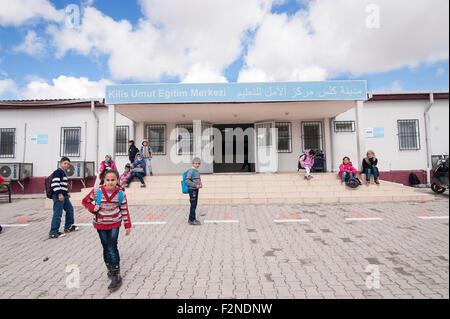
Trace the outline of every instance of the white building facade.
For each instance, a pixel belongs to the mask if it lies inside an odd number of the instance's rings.
[[[434,157],[449,152],[448,92],[420,92],[367,94],[365,81],[335,81],[331,82],[317,82],[241,84],[188,85],[183,84],[142,86],[138,91],[135,86],[116,86],[107,88],[105,100],[0,101],[0,169],[13,163],[33,163],[33,174],[12,189],[16,193],[43,192],[43,179],[53,171],[62,156],[67,156],[75,163],[90,162],[96,172],[106,154],[112,154],[120,171],[128,161],[128,140],[134,140],[139,148],[143,140],[148,140],[153,150],[152,166],[154,174],[180,174],[189,167],[191,158],[198,155],[204,162],[202,173],[259,173],[296,172],[299,155],[310,148],[320,151],[318,170],[336,173],[344,155],[350,157],[355,167],[359,168],[367,150],[374,150],[378,159],[381,178],[406,184],[409,173],[414,171],[425,184]],[[93,184],[93,178],[83,179],[84,185],[75,178],[73,191]],[[245,132],[240,140],[238,132]],[[246,158],[250,165],[243,165]]]

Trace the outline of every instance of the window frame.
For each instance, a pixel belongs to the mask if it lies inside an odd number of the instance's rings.
[[[164,124],[150,123],[152,124],[146,124],[145,127],[145,139],[152,148],[152,156],[156,156],[160,155],[161,156],[165,156],[167,153],[167,126],[168,125]],[[162,142],[163,148],[163,152],[156,152],[154,147],[152,147],[151,142],[149,134],[149,128],[152,127],[160,127],[164,129],[164,132]]]
[[[0,138],[2,132],[7,132],[5,133],[11,132],[13,133],[12,150],[12,154],[4,154],[0,153],[0,158],[15,158],[16,156],[15,151],[16,153],[16,128],[0,128]],[[1,152],[1,148],[0,146],[0,150]],[[0,142],[1,144],[1,139]]]
[[[333,121],[333,129],[334,133],[342,133],[351,132],[355,132],[355,121]],[[336,128],[336,124],[344,124],[342,123],[351,124],[352,127],[351,130],[337,130]]]
[[[115,143],[116,143],[115,147],[116,151],[116,156],[128,156],[128,145],[130,129],[129,125],[116,125],[116,139]],[[118,133],[118,129],[123,129],[126,128],[126,136],[125,140],[119,141],[118,138],[119,134]],[[124,143],[125,147],[124,148],[125,151],[123,152],[118,152],[119,147],[118,147],[120,142]]]
[[[80,157],[81,155],[81,142],[82,138],[81,133],[82,135],[81,128],[82,127],[61,127],[60,136],[60,157]],[[64,145],[66,145],[64,138],[65,134],[64,134],[66,129],[76,129],[79,131],[78,150],[77,154],[76,155],[72,153],[70,154],[65,153],[64,150]]]
[[[398,120],[397,121],[397,125],[398,145],[398,149],[401,151],[414,151],[421,150],[420,135],[420,123],[419,119],[400,119]],[[409,144],[409,140],[403,140],[403,144],[402,142],[402,138],[408,138],[411,136],[405,136],[401,134],[406,132],[401,132],[400,127],[400,123],[415,123],[415,132],[416,141],[415,139],[416,147],[414,148],[408,148],[401,145],[404,144]]]
[[[277,136],[277,152],[280,153],[292,153],[292,122],[287,122],[277,121],[279,122],[275,122],[275,128],[279,129],[277,128],[280,126],[284,126],[285,124],[288,128],[288,136],[286,140],[288,140],[288,149],[282,150],[281,151],[279,147],[280,143],[280,137],[278,133]]]
[[[315,123],[319,124],[320,130],[319,128],[320,133],[319,138],[319,144],[320,148],[314,150],[323,152],[324,140],[323,142],[324,134],[323,132],[324,126],[322,121],[302,121],[300,124],[301,138],[302,148],[302,152],[304,152],[310,149],[311,148],[305,148],[304,128],[304,125],[307,124],[311,124]]]

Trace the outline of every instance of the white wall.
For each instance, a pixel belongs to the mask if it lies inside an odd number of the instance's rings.
[[[34,110],[0,110],[0,128],[16,128],[15,158],[0,158],[0,163],[33,163],[33,177],[47,176],[55,169],[60,158],[60,141],[61,127],[81,127],[81,135],[80,156],[76,157],[70,157],[71,161],[95,161],[96,153],[96,122],[90,108],[50,109],[39,108]],[[96,111],[100,119],[99,156],[99,163],[103,160],[106,153],[106,144],[107,138],[106,133],[108,112],[106,108],[97,108]],[[27,138],[31,135],[48,134],[48,144],[32,144],[27,140],[24,158],[25,123],[27,124],[26,133]],[[116,121],[117,125],[130,125],[131,131],[131,121],[118,114]],[[87,139],[85,132],[85,122],[87,126]]]
[[[431,151],[432,155],[440,155],[445,152],[445,153],[450,154],[449,149],[449,100],[436,100],[430,110],[430,118],[431,126],[430,124],[431,140]]]

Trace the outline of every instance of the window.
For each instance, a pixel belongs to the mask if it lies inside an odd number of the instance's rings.
[[[353,121],[334,121],[334,132],[354,132],[355,130],[355,122]]]
[[[278,130],[278,152],[281,153],[291,153],[292,151],[292,140],[291,127],[291,123],[289,122],[276,122],[276,125],[275,125]]]
[[[419,120],[398,120],[398,128],[399,146],[399,150],[420,150],[419,127]]]
[[[14,158],[15,156],[15,133],[16,129],[14,128],[0,128],[0,158]]]
[[[192,155],[193,153],[193,124],[180,124],[176,126],[177,130],[177,155]]]
[[[153,125],[147,125],[146,130],[146,139],[147,139],[152,150],[152,154],[155,155],[165,155],[166,153],[166,125],[162,124],[158,125],[151,124]]]
[[[81,133],[81,127],[61,127],[61,143],[60,156],[72,156],[76,157],[80,156]]]
[[[302,142],[303,152],[307,150],[311,150],[312,149],[317,151],[318,150],[322,151],[323,146],[322,135],[322,122],[317,121],[311,122],[301,122],[302,132]]]
[[[129,126],[116,126],[116,155],[121,156],[127,156],[128,154],[128,150],[129,130]]]

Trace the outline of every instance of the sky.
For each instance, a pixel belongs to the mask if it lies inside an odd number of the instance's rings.
[[[366,80],[369,92],[426,91],[449,91],[449,0],[443,0],[162,0],[0,0],[0,99],[104,98],[105,86],[113,84],[152,83],[284,82],[289,81]]]

